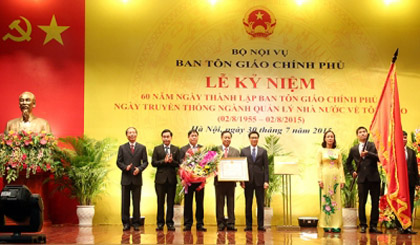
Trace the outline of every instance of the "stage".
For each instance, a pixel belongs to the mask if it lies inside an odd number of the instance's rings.
[[[346,229],[342,232],[338,234],[330,233],[324,233],[322,229],[312,228],[308,228],[297,230],[287,230],[276,228],[267,229],[267,232],[258,232],[255,226],[252,232],[243,232],[244,226],[238,226],[238,232],[218,232],[216,226],[206,226],[208,232],[197,232],[194,227],[191,232],[183,232],[181,227],[177,227],[175,232],[167,232],[166,230],[159,232],[155,231],[155,225],[148,225],[141,227],[140,231],[136,231],[122,232],[122,225],[98,225],[91,227],[80,227],[76,225],[46,225],[41,232],[47,236],[47,243],[54,244],[152,244],[407,244],[416,244],[420,243],[420,235],[399,235],[396,230],[389,230],[379,235],[366,233],[362,234],[355,229]]]

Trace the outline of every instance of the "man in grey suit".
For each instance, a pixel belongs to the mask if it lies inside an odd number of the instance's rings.
[[[126,131],[126,136],[129,141],[119,147],[118,155],[116,164],[122,171],[121,183],[122,187],[122,216],[123,230],[126,231],[130,229],[130,192],[132,196],[133,208],[133,214],[132,227],[138,232],[140,224],[140,203],[142,180],[142,173],[148,164],[147,152],[145,146],[136,142],[137,136],[137,129],[133,127],[129,127]]]
[[[269,180],[268,157],[267,151],[263,148],[258,146],[259,133],[255,131],[251,131],[248,135],[251,145],[241,150],[240,156],[247,157],[249,176],[249,182],[242,182],[241,185],[245,190],[246,210],[246,226],[245,231],[252,231],[252,210],[253,196],[255,192],[257,202],[257,206],[258,212],[257,211],[258,229],[260,231],[266,231],[264,224],[264,190],[268,188],[269,184]]]
[[[193,197],[195,192],[196,212],[196,227],[197,231],[208,231],[204,226],[204,221],[203,223],[204,215],[204,209],[203,205],[204,199],[204,188],[197,190],[197,189],[201,184],[201,182],[197,183],[192,183],[188,188],[187,192],[184,197],[184,231],[190,231],[193,223]],[[186,153],[190,148],[195,152],[199,150],[203,146],[198,143],[199,132],[193,129],[188,132],[188,137],[189,143],[180,149],[181,155],[181,161],[183,161]]]
[[[171,144],[172,136],[172,132],[168,129],[164,129],[161,134],[163,144],[156,146],[153,151],[152,160],[152,166],[157,168],[155,179],[155,188],[157,196],[157,231],[162,231],[165,223],[164,212],[165,198],[167,203],[166,219],[166,223],[168,231],[175,231],[173,218],[174,212],[174,203],[177,181],[176,176],[179,163],[180,151],[178,147]]]
[[[215,176],[214,181],[216,196],[216,214],[218,229],[218,231],[223,231],[227,227],[227,231],[238,231],[235,227],[235,219],[234,206],[235,192],[236,182],[219,182],[217,176]],[[218,147],[223,154],[222,158],[235,157],[241,156],[238,150],[230,146],[232,136],[231,132],[227,131],[223,131],[221,134],[222,144]],[[228,219],[226,224],[224,220],[224,216],[225,198],[227,202],[227,207]]]

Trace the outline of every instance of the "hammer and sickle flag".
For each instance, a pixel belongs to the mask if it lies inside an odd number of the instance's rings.
[[[16,30],[19,35],[17,36],[12,35],[14,34],[8,33],[2,37],[4,42],[8,39],[10,39],[16,42],[29,41],[31,40],[32,26],[30,22],[26,17],[20,16],[21,19],[25,21],[26,26],[26,30],[23,29],[25,28],[22,28],[20,19],[13,20],[11,24],[9,26],[10,30]]]

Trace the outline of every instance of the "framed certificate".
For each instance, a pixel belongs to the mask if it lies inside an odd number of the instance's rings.
[[[224,158],[220,160],[218,168],[218,181],[249,181],[248,166],[246,157],[242,158]]]

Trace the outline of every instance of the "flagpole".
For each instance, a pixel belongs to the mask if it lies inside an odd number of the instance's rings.
[[[399,48],[397,48],[392,59],[392,63],[394,64],[396,62],[398,54]]]

